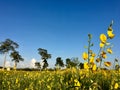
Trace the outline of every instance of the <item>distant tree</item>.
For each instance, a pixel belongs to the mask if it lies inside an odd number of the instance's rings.
[[[69,68],[74,67],[78,67],[79,63],[79,62],[78,58],[75,57],[70,59],[68,57],[66,60],[66,67]]]
[[[67,58],[66,61],[66,67],[69,68],[70,68],[71,59]]]
[[[72,59],[68,58],[66,60],[66,67],[69,68],[71,67],[71,60]]]
[[[39,69],[41,68],[40,62],[35,62],[35,66]]]
[[[73,57],[71,60],[71,66],[74,67],[78,67],[80,63],[78,57]]]
[[[14,68],[16,71],[17,63],[19,63],[19,61],[24,61],[24,60],[21,55],[20,55],[18,51],[13,51],[10,55],[10,56],[12,59],[13,62],[14,60]]]
[[[9,39],[4,40],[6,41],[0,42],[0,53],[6,55],[4,57],[3,70],[5,68],[6,58],[9,51],[16,51],[14,50],[20,46],[15,42]]]
[[[55,66],[58,66],[58,68],[64,67],[64,64],[62,59],[60,58],[62,57],[58,57],[56,58],[56,62]]]
[[[48,54],[47,50],[45,49],[40,48],[39,47],[38,52],[41,56],[42,61],[43,59],[42,64],[43,64],[42,68],[44,69],[48,67],[48,64],[47,59],[51,58],[51,54]]]

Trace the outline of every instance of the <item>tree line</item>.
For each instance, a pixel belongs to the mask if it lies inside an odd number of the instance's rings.
[[[6,39],[5,41],[1,42],[0,43],[0,54],[3,54],[4,56],[3,69],[4,71],[5,67],[7,55],[9,55],[12,61],[14,61],[14,68],[16,71],[17,65],[17,63],[21,62],[19,61],[24,61],[24,59],[19,53],[16,49],[19,48],[19,45],[15,42],[10,39]],[[57,57],[56,59],[55,68],[57,69],[61,69],[63,67],[70,68],[74,67],[82,69],[84,68],[84,64],[80,62],[78,58],[76,57],[69,59],[71,58],[67,58],[66,61],[65,59],[66,63],[64,63],[61,57]],[[47,50],[42,48],[38,48],[38,53],[41,57],[41,62],[36,62],[35,65],[38,69],[46,69],[49,65],[47,60],[51,58],[52,56],[53,55],[49,54]],[[116,68],[119,68],[119,66],[116,66]],[[115,60],[117,60],[116,58]]]

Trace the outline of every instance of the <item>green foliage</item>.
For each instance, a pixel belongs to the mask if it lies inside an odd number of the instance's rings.
[[[56,62],[55,66],[58,66],[60,69],[60,67],[64,67],[64,64],[62,59],[60,58],[62,57],[57,57],[56,60]]]
[[[42,68],[44,69],[47,68],[49,64],[48,65],[47,59],[51,58],[51,54],[48,54],[47,50],[45,49],[40,48],[39,47],[38,52],[41,56],[41,59],[44,61],[41,63],[45,63],[44,64]]]
[[[16,69],[17,65],[18,62],[19,64],[19,61],[23,61],[24,60],[20,54],[18,53],[20,52],[14,51],[10,54],[10,57],[13,59],[11,60],[15,62],[15,64],[14,68]]]
[[[6,39],[6,40],[0,43],[0,53],[3,53],[4,55],[5,52],[14,51],[16,47],[17,49],[19,45],[15,42],[9,39]]]
[[[39,47],[38,52],[41,56],[42,59],[47,59],[51,58],[51,54],[48,54],[47,50],[45,49],[40,48]]]
[[[70,59],[68,57],[66,60],[66,67],[69,68],[74,67],[78,67],[80,63],[77,57],[74,57]]]
[[[34,71],[0,71],[0,90],[118,90],[120,89],[120,84],[119,79],[120,77],[118,73],[120,73],[120,72],[109,70],[102,70],[95,72],[95,73],[84,70],[80,70],[73,68],[72,69],[68,69],[60,71],[59,70],[55,71],[40,71],[42,72]],[[119,86],[118,86],[115,87],[116,82]]]
[[[35,62],[35,66],[39,69],[41,68],[40,62]]]
[[[14,50],[20,46],[15,42],[9,39],[7,39],[3,42],[0,42],[0,52],[1,54],[5,54],[4,60],[3,69],[5,68],[6,58],[8,52],[11,51],[16,51]]]

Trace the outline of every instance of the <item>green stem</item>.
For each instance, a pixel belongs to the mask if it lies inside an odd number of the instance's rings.
[[[100,68],[101,70],[102,61],[102,57],[100,55]]]
[[[90,64],[90,49],[91,39],[89,37],[88,44],[88,64]]]

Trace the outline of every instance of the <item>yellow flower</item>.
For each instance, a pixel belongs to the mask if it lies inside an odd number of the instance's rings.
[[[93,52],[91,56],[94,57],[97,55],[94,53]]]
[[[81,86],[80,82],[76,79],[74,81],[74,86],[79,87]]]
[[[105,59],[108,57],[106,56],[108,55],[104,54],[101,56]]]
[[[94,63],[94,57],[91,57],[90,59],[90,63]]]
[[[101,34],[100,37],[100,41],[105,44],[107,40],[107,38],[105,34]]]
[[[87,62],[85,62],[84,65],[84,69],[88,69],[89,67]]]
[[[88,55],[85,51],[82,56],[84,60],[87,60],[88,59]]]
[[[17,84],[19,80],[18,79],[17,77],[16,79],[16,84]]]
[[[114,89],[118,89],[119,86],[118,83],[115,83]]]
[[[100,58],[98,58],[97,57],[96,62],[100,62]]]
[[[104,43],[99,42],[101,43],[99,44],[100,48],[103,48],[104,47]]]
[[[111,48],[108,48],[107,51],[108,53],[112,54],[112,52]]]
[[[104,65],[107,67],[111,66],[111,62],[104,62]]]
[[[112,33],[112,31],[107,31],[108,36],[110,39],[114,38],[115,34]]]
[[[102,51],[101,54],[102,58],[106,59],[107,57],[106,52]]]
[[[94,72],[97,68],[95,63],[92,68],[92,69]]]

